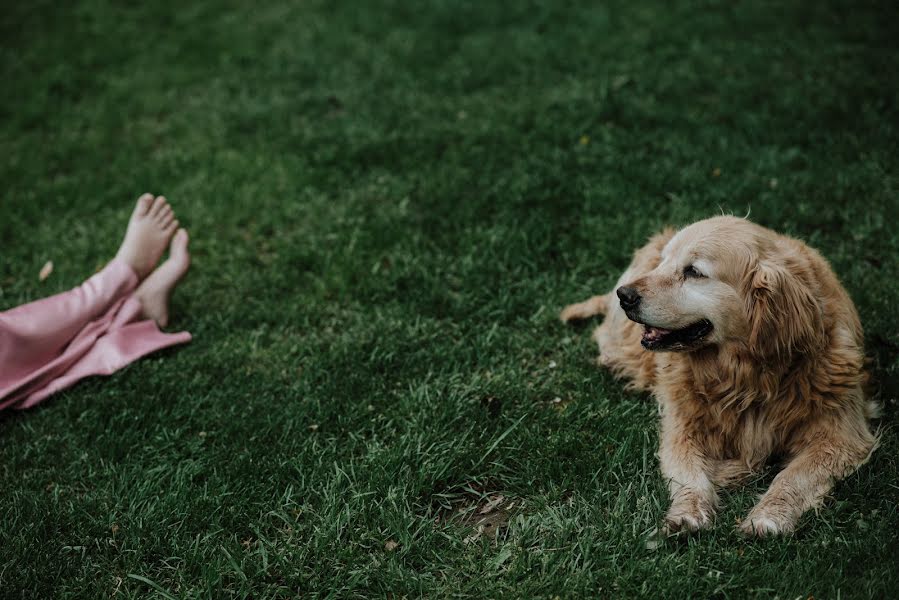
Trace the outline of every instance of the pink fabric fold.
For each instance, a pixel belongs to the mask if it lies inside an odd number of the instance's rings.
[[[138,279],[130,266],[116,259],[80,286],[69,291],[0,313],[0,410],[8,408],[23,409],[36,405],[51,395],[72,385],[83,378],[94,375],[109,375],[143,356],[161,349],[190,341],[192,336],[187,332],[168,334],[160,331],[153,320],[140,320],[140,303],[132,295]]]

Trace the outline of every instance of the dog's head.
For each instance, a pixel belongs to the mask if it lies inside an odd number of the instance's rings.
[[[650,272],[618,288],[617,293],[622,307],[629,318],[645,326],[642,344],[647,349],[661,351],[693,351],[710,345],[741,344],[754,354],[769,357],[783,357],[820,340],[820,306],[809,285],[812,274],[808,263],[792,246],[786,245],[773,233],[744,219],[722,216],[698,222],[678,232],[662,250],[660,264]]]

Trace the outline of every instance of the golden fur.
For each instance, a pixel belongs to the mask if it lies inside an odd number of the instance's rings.
[[[718,503],[717,487],[733,484],[756,472],[773,456],[783,457],[785,466],[739,528],[748,534],[765,535],[791,532],[804,511],[818,507],[835,482],[862,465],[878,443],[868,424],[874,411],[862,392],[865,379],[862,329],[855,307],[824,258],[805,244],[739,218],[724,216],[698,222],[678,232],[668,229],[654,236],[636,254],[615,289],[628,288],[640,296],[637,306],[628,305],[629,318],[613,292],[564,308],[563,322],[605,313],[606,318],[593,334],[600,347],[599,363],[629,381],[629,388],[653,392],[661,407],[660,466],[670,488],[671,506],[665,518],[667,530],[696,530],[710,525]],[[702,329],[703,320],[714,328],[698,340],[675,344],[678,335]],[[659,336],[676,351],[652,352],[640,344]]]

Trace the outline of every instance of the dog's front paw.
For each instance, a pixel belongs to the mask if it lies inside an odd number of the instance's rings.
[[[712,524],[716,503],[714,497],[690,490],[682,490],[673,501],[665,517],[664,531],[669,534],[684,531],[691,532],[707,528]]]
[[[749,515],[739,526],[739,530],[744,534],[757,537],[767,537],[792,533],[795,527],[795,520],[788,515],[780,511],[770,510],[756,506]]]

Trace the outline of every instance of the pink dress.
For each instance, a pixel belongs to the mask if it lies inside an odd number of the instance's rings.
[[[149,353],[192,340],[188,332],[169,334],[161,332],[154,321],[140,318],[141,304],[132,294],[139,280],[131,267],[119,260],[114,260],[77,288],[0,313],[0,410],[8,408],[23,409],[36,405],[54,393],[72,385],[81,379],[93,375],[108,375]]]

